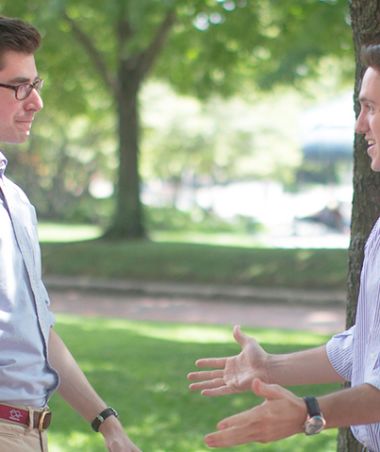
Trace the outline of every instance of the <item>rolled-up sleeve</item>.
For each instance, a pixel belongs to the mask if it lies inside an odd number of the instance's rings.
[[[349,329],[332,337],[328,342],[326,346],[326,349],[329,361],[339,375],[347,381],[351,381],[352,375],[353,349],[355,325]]]

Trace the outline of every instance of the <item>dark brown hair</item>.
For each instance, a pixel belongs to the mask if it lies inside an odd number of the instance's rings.
[[[371,67],[379,71],[380,71],[380,43],[373,43],[362,46],[360,54],[362,64],[366,67]]]
[[[39,47],[41,42],[41,36],[37,29],[31,25],[19,19],[0,16],[0,69],[2,65],[1,59],[4,53],[8,51],[14,51],[27,54],[34,54]]]

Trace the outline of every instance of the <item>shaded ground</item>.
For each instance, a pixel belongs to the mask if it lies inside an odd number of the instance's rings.
[[[102,316],[127,318],[133,320],[147,320],[171,322],[242,325],[252,327],[267,327],[297,329],[330,334],[343,330],[345,322],[345,305],[334,301],[319,303],[294,303],[266,300],[249,302],[245,300],[223,298],[223,300],[175,295],[161,296],[156,296],[149,294],[136,295],[132,293],[92,291],[75,288],[62,288],[50,288],[50,294],[53,311],[57,313],[70,313],[88,316]]]

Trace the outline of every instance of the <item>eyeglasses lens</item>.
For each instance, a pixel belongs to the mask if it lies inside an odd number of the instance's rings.
[[[17,99],[22,100],[26,99],[31,93],[34,88],[38,93],[41,91],[43,84],[43,80],[37,79],[31,84],[24,84],[18,85],[16,95]]]

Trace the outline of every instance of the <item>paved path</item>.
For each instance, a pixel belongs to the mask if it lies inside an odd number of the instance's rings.
[[[53,311],[57,313],[72,313],[90,316],[98,316],[121,317],[136,320],[149,320],[171,322],[184,322],[212,324],[224,324],[231,325],[238,324],[242,326],[284,328],[297,329],[331,334],[344,329],[345,315],[345,309],[344,304],[335,301],[318,303],[293,303],[267,300],[263,301],[248,301],[243,299],[229,298],[218,299],[211,297],[195,297],[172,294],[165,296],[154,296],[150,294],[143,294],[137,295],[129,292],[115,291],[91,291],[78,287],[71,288],[67,286],[58,288],[53,285],[49,289]]]

